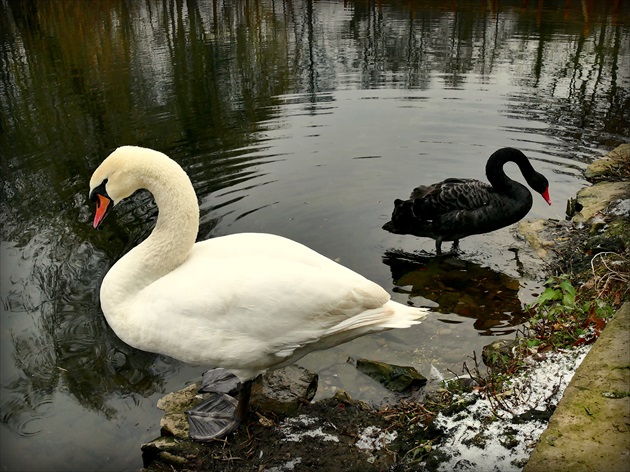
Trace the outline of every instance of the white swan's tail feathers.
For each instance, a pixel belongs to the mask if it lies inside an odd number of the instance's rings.
[[[378,331],[388,329],[403,328],[407,328],[420,323],[429,313],[429,309],[407,306],[393,301],[389,301],[380,308],[365,311],[359,315],[350,318],[327,330],[325,336],[346,332],[360,330],[364,333],[372,331]]]
[[[421,308],[404,305],[390,300],[385,306],[388,306],[393,309],[392,315],[382,323],[378,324],[383,328],[407,328],[414,325],[419,324],[426,318],[429,312],[428,308]]]
[[[276,347],[274,354],[283,360],[273,367],[275,368],[292,363],[312,351],[324,349],[341,344],[364,335],[390,329],[403,328],[408,328],[419,323],[428,316],[429,310],[425,308],[417,308],[401,304],[390,300],[380,307],[368,310],[346,319],[340,323],[327,329],[324,333],[319,332],[310,339],[300,344],[284,345],[280,348]]]

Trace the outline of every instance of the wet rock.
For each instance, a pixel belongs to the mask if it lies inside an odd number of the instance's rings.
[[[160,437],[150,442],[142,445],[142,450],[150,454],[153,453],[158,454],[160,450],[165,450],[172,447],[177,446],[178,442],[175,438],[171,437]]]
[[[605,179],[616,180],[621,178],[630,176],[630,144],[622,144],[610,152],[602,158],[595,161],[589,165],[584,174],[587,179],[594,181]]]
[[[318,380],[318,375],[300,366],[293,365],[269,372],[267,372],[253,383],[250,403],[264,411],[268,411],[284,415],[295,413],[304,402],[310,402],[314,397],[317,390]]]
[[[168,394],[161,398],[157,402],[157,408],[164,411],[169,412],[184,411],[184,410],[193,406],[200,401],[198,396],[197,398],[197,393],[199,386],[196,384],[191,384],[183,389]]]
[[[349,393],[346,391],[342,389],[338,389],[335,393],[332,398],[338,402],[347,405],[351,404],[353,401]]]
[[[483,347],[482,352],[482,359],[485,365],[497,370],[503,370],[511,363],[515,356],[514,351],[518,344],[517,340],[510,340],[505,339],[501,340],[497,340]]]
[[[157,407],[166,412],[160,421],[161,432],[163,436],[171,436],[182,439],[189,439],[189,425],[184,411],[196,405],[202,400],[202,396],[197,394],[199,386],[196,384],[192,384],[181,390],[170,393],[158,400]]]
[[[415,368],[408,366],[401,366],[365,359],[357,359],[357,369],[363,373],[373,378],[392,391],[400,393],[405,392],[413,388],[418,388],[426,385],[427,379],[418,372]]]
[[[174,413],[167,413],[160,419],[161,434],[164,436],[172,436],[181,439],[188,439],[190,436],[190,427],[185,413],[181,412]]]
[[[577,197],[578,201],[584,208],[574,216],[574,221],[587,221],[597,214],[604,211],[611,202],[625,198],[630,190],[628,182],[602,182],[582,189],[578,192]]]

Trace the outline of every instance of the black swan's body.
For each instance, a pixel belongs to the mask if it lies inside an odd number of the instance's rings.
[[[388,231],[399,234],[409,234],[436,239],[436,254],[441,254],[441,241],[454,241],[452,250],[457,250],[460,239],[470,235],[486,233],[512,224],[523,218],[531,209],[533,201],[530,191],[523,185],[507,177],[503,169],[505,162],[516,162],[531,188],[540,193],[549,205],[548,182],[543,175],[535,171],[528,159],[521,151],[513,148],[502,148],[492,154],[488,160],[486,167],[486,175],[491,185],[472,179],[450,178],[435,184],[415,188],[408,200],[396,199],[391,221],[382,226]]]

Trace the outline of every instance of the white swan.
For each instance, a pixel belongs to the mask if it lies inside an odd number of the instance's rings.
[[[383,288],[299,243],[272,234],[248,233],[219,237],[196,243],[199,221],[199,209],[196,195],[188,176],[176,162],[160,152],[140,147],[124,146],[111,153],[95,171],[90,182],[90,199],[97,203],[93,227],[99,226],[111,208],[140,188],[152,192],[159,210],[157,224],[149,237],[114,264],[103,280],[100,293],[102,310],[110,326],[123,341],[137,349],[167,355],[187,363],[222,367],[231,371],[244,383],[266,370],[291,364],[311,351],[328,348],[368,333],[393,328],[406,328],[426,317],[427,309],[410,307],[393,301]]]

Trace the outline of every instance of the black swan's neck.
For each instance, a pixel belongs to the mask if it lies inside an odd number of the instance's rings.
[[[537,173],[534,169],[526,156],[520,150],[513,148],[502,148],[492,154],[488,160],[486,166],[486,174],[489,181],[495,189],[501,192],[509,193],[517,182],[509,178],[505,173],[503,168],[506,162],[513,162],[517,164],[525,178],[531,186],[530,180]]]

